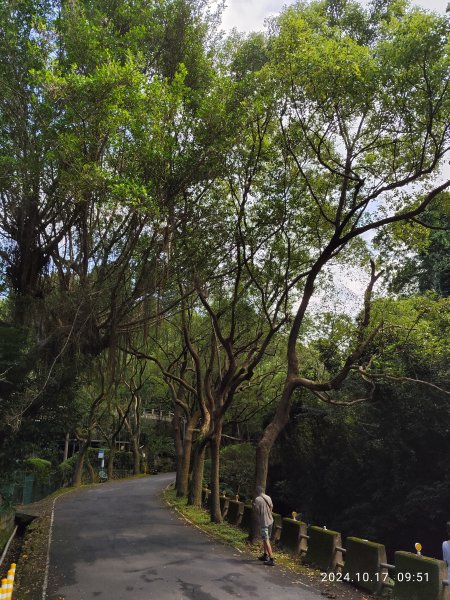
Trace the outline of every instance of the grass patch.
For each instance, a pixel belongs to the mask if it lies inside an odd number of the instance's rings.
[[[204,509],[186,505],[186,498],[177,498],[175,489],[166,489],[163,493],[164,498],[168,504],[177,509],[179,513],[186,518],[203,531],[215,538],[242,551],[246,550],[249,546],[246,542],[247,537],[247,533],[239,528],[226,523],[217,524],[210,521],[209,513]]]
[[[218,524],[210,522],[209,512],[201,508],[186,505],[186,498],[177,498],[175,489],[166,489],[163,493],[164,498],[168,504],[177,509],[179,513],[190,521],[200,529],[215,539],[232,546],[241,551],[251,555],[256,558],[262,553],[262,544],[254,545],[248,542],[248,533],[237,527],[225,522]],[[293,556],[283,552],[277,548],[273,547],[275,559],[278,566],[287,568],[299,574],[314,575],[318,576],[320,572],[301,564],[299,558]]]

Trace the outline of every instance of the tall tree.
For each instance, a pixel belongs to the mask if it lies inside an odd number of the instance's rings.
[[[97,355],[106,347],[114,348],[120,335],[147,322],[150,316],[160,311],[161,292],[168,272],[175,205],[186,193],[200,194],[221,167],[222,113],[219,87],[209,46],[214,15],[209,14],[203,2],[171,1],[156,4],[75,0],[68,3],[9,0],[2,4],[1,71],[5,89],[0,108],[1,136],[1,256],[3,280],[10,297],[10,322],[29,328],[31,345],[38,343],[40,354],[46,358],[47,371],[52,371],[66,356],[77,357]],[[45,393],[38,394],[35,401],[16,408],[17,419],[45,403]],[[44,393],[49,378],[45,373],[40,386]]]
[[[264,431],[257,450],[257,484],[265,485],[269,451],[288,420],[294,390],[305,388],[327,402],[334,400],[331,395],[340,389],[353,367],[359,364],[377,330],[370,324],[370,293],[376,279],[374,267],[367,292],[360,333],[346,358],[326,381],[314,380],[304,376],[298,353],[298,343],[314,291],[326,266],[353,253],[360,253],[358,239],[391,223],[405,222],[425,213],[450,185],[450,180],[436,181],[436,175],[449,149],[449,89],[448,20],[416,9],[410,10],[396,2],[375,3],[366,10],[356,3],[345,1],[300,4],[284,11],[274,25],[270,70],[279,96],[280,143],[291,166],[288,195],[295,198],[299,217],[297,235],[302,232],[310,251],[310,260],[301,279],[299,300],[290,330],[287,355],[288,371],[282,396],[273,419]]]

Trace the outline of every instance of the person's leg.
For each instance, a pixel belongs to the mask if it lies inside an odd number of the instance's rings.
[[[268,528],[266,527],[261,527],[261,535],[263,547],[263,555],[259,557],[259,560],[264,561],[265,561],[270,557],[267,553],[265,541],[268,537]]]
[[[264,539],[266,540],[263,540],[264,553],[269,557],[267,558],[273,558],[272,550],[271,545],[269,539]]]
[[[270,542],[270,539],[272,528],[271,524],[270,526],[262,528],[261,535],[262,533],[262,538],[264,550],[264,556],[267,556],[267,559],[263,561],[265,565],[273,566],[274,563],[272,549]]]

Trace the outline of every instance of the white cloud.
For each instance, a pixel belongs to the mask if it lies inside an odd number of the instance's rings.
[[[235,27],[240,31],[246,32],[264,30],[264,20],[271,15],[279,13],[282,8],[284,3],[274,0],[228,0],[222,21],[224,29],[229,30]]]
[[[311,299],[310,306],[312,313],[321,312],[327,312],[339,314],[342,313],[354,318],[360,313],[363,308],[363,303],[365,290],[370,278],[370,274],[361,268],[349,266],[337,265],[333,265],[327,267],[322,278],[327,280],[326,286],[322,288],[319,286]]]
[[[293,1],[277,0],[228,0],[222,22],[224,29],[229,30],[234,27],[243,32],[258,31],[264,29],[264,20],[268,17],[278,13],[282,10],[283,6],[293,4]],[[416,0],[412,4],[444,14],[449,0]],[[361,4],[368,4],[368,0],[364,0]]]

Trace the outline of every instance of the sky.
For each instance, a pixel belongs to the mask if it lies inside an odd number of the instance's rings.
[[[225,10],[222,23],[225,30],[229,30],[235,27],[240,31],[246,32],[264,29],[264,20],[271,15],[277,14],[282,10],[283,6],[293,4],[293,1],[285,0],[226,0],[227,7]],[[444,14],[449,0],[414,0],[412,4]],[[367,4],[367,1],[362,0],[361,4]]]

